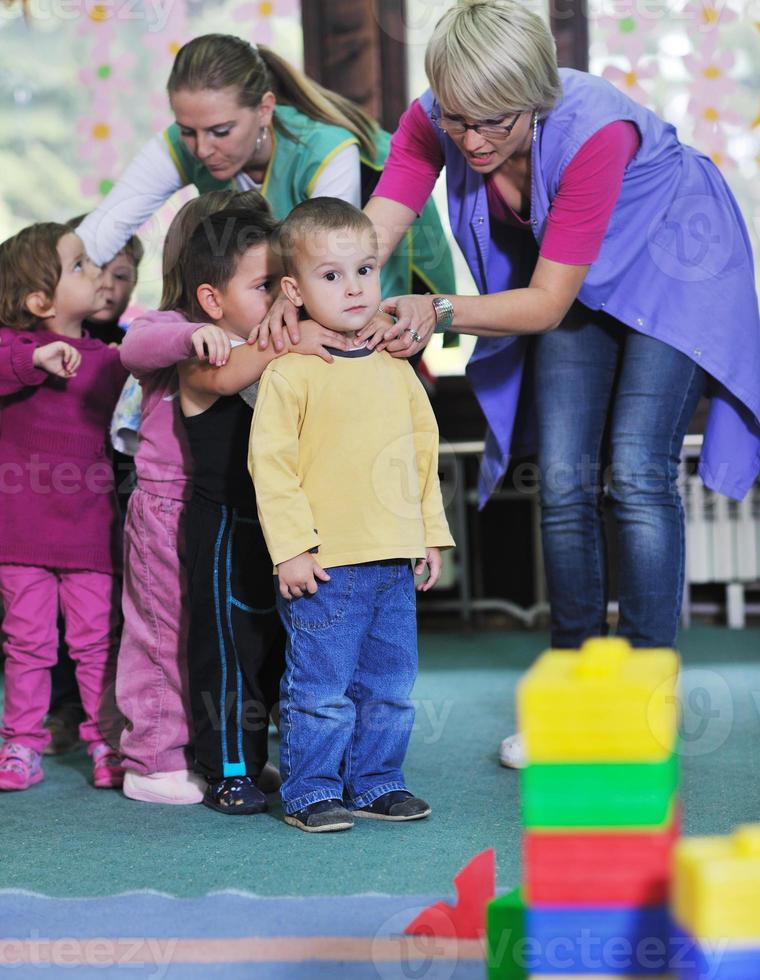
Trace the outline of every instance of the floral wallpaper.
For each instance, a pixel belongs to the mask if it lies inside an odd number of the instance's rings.
[[[0,170],[3,174],[3,191],[0,200],[0,241],[34,220],[63,220],[94,207],[146,140],[172,122],[165,86],[175,54],[186,40],[206,32],[230,33],[270,45],[299,68],[303,62],[300,0],[28,0],[26,17],[20,5],[0,6]],[[166,228],[181,204],[196,192],[189,188],[176,194],[139,232],[146,248],[136,296],[136,309],[154,305],[160,296],[160,255]]]
[[[749,4],[739,0],[592,0],[590,9],[591,71],[604,77],[645,106],[656,111],[678,128],[680,138],[710,156],[723,172],[739,202],[748,227],[756,257],[760,257],[760,20]]]
[[[0,171],[4,174],[0,204],[0,239],[32,221],[67,218],[92,208],[148,137],[171,121],[164,87],[175,52],[186,39],[207,32],[229,32],[270,44],[296,65],[303,65],[300,0],[27,0],[25,17],[20,3],[0,4]],[[680,137],[711,156],[726,176],[742,208],[757,256],[760,252],[760,21],[748,0],[589,0],[591,71],[606,78],[677,125]],[[448,1],[408,0],[407,31],[411,93],[416,94],[424,82],[421,69],[425,43],[438,14]],[[159,293],[159,256],[166,225],[191,190],[176,196],[142,231],[148,249],[137,298],[141,304],[154,303]],[[457,270],[466,287],[466,274]]]

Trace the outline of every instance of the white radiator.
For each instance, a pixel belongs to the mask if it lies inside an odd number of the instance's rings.
[[[747,602],[747,592],[760,584],[760,485],[756,484],[744,500],[738,503],[706,489],[697,476],[687,475],[682,480],[686,527],[686,561],[684,598],[682,617],[684,625],[689,624],[693,612],[712,616],[724,612],[728,627],[740,629],[745,626],[746,614],[760,615],[760,604]],[[690,585],[721,582],[725,587],[725,603],[691,602]]]
[[[760,580],[760,486],[756,485],[743,501],[738,503],[705,488],[698,476],[687,476],[683,487],[686,527],[686,580],[692,584],[709,583],[752,583]]]

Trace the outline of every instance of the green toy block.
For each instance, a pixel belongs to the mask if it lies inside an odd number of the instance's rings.
[[[679,758],[676,752],[663,762],[647,763],[607,763],[531,764],[521,771],[521,800],[523,823],[526,828],[660,827],[666,822],[676,799],[679,780]]]
[[[525,906],[522,888],[517,888],[488,902],[486,915],[487,927],[487,980],[525,980],[528,974],[525,964]]]

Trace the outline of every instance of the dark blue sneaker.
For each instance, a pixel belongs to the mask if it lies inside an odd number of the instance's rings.
[[[432,812],[429,804],[421,798],[417,798],[407,791],[392,791],[377,798],[373,803],[366,807],[353,809],[352,814],[358,817],[390,821],[407,821],[425,818]]]
[[[314,803],[300,810],[284,816],[285,822],[306,832],[315,833],[339,831],[351,829],[353,825],[352,814],[344,806],[341,800],[335,799],[329,799]]]
[[[266,797],[256,785],[251,777],[245,776],[225,778],[215,782],[210,782],[202,800],[203,804],[210,808],[229,815],[250,815],[262,813],[269,809]]]

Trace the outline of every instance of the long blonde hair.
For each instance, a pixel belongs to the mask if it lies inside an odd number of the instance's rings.
[[[537,111],[541,115],[549,111],[561,95],[562,90],[557,66],[555,42],[546,24],[520,0],[459,0],[439,20],[428,43],[425,59],[425,68],[432,89],[438,101],[444,109],[473,119],[496,118],[518,111]]]
[[[266,46],[255,46],[233,35],[208,34],[196,38],[184,45],[177,54],[167,84],[169,95],[181,90],[197,91],[204,89],[218,90],[230,87],[237,88],[239,104],[253,109],[258,106],[265,92],[273,91],[279,102],[292,106],[313,120],[345,128],[356,136],[363,151],[373,159],[376,153],[375,134],[378,128],[376,122],[354,103],[311,80]],[[275,112],[275,126],[279,123]]]
[[[165,238],[162,259],[163,288],[159,309],[163,311],[179,309],[184,294],[180,258],[183,247],[204,219],[228,207],[269,212],[269,206],[265,198],[254,189],[241,192],[230,189],[223,189],[206,193],[189,201],[177,212],[170,225]]]

